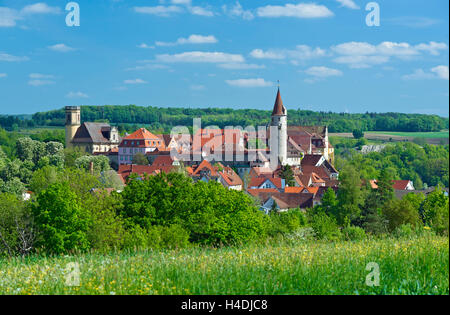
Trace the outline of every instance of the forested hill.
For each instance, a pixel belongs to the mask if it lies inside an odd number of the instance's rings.
[[[237,110],[221,108],[170,108],[142,107],[133,105],[125,106],[111,106],[82,106],[82,121],[107,121],[116,125],[134,124],[148,126],[152,129],[170,130],[174,126],[180,125],[191,126],[193,118],[202,117],[202,126],[216,125],[220,127],[233,126],[266,125],[270,120],[271,110],[241,109]],[[390,113],[372,113],[358,114],[323,112],[318,112],[303,110],[288,110],[288,121],[290,125],[329,125],[329,132],[351,132],[356,129],[366,131],[394,131],[425,132],[438,131],[449,128],[449,119],[433,115]],[[54,110],[55,111],[40,112],[33,115],[31,120],[16,116],[0,116],[0,124],[3,128],[10,129],[13,125],[21,127],[44,126],[63,126],[65,117],[64,109]]]

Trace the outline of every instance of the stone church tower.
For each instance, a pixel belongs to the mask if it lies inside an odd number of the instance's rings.
[[[288,138],[287,131],[287,111],[283,104],[280,93],[280,89],[278,87],[278,91],[273,111],[272,116],[271,126],[278,128],[278,154],[281,165],[285,165],[287,161],[287,142]]]
[[[66,112],[66,125],[65,123],[66,147],[68,148],[73,147],[72,142],[73,139],[77,131],[81,125],[81,118],[80,120],[81,108],[78,106],[66,106],[65,110]]]

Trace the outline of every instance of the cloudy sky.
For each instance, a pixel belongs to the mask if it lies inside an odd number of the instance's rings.
[[[448,0],[380,0],[380,27],[366,25],[366,5],[371,1],[353,0],[287,0],[79,0],[80,27],[66,26],[66,0],[48,0],[44,2],[21,0],[0,0],[0,114],[21,114],[60,108],[66,105],[136,104],[146,106],[223,107],[271,109],[279,79],[284,101],[288,109],[302,109],[341,112],[383,112],[432,113],[448,117],[449,109],[449,35]]]

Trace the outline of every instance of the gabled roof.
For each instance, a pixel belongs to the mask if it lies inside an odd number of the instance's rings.
[[[284,192],[287,193],[301,193],[303,191],[304,187],[286,187]]]
[[[280,209],[290,209],[301,208],[299,209],[312,208],[313,206],[313,201],[314,195],[307,193],[300,194],[280,193],[276,193],[271,196],[272,198],[277,204]]]
[[[242,180],[239,176],[233,169],[229,167],[226,167],[223,169],[224,170],[219,172],[220,176],[221,176],[228,186],[243,186],[243,184]]]
[[[128,140],[157,140],[161,139],[144,128],[140,128],[133,133],[123,138],[123,139]]]
[[[323,158],[323,156],[321,155],[308,154],[304,156],[301,162],[301,165],[304,166],[319,166],[319,161],[320,163]]]
[[[264,176],[259,176],[261,177],[256,177],[252,178],[248,186],[249,187],[259,187],[267,181],[270,181],[273,185],[279,189],[283,189],[283,180],[280,178],[276,178]]]
[[[330,179],[330,176],[326,169],[323,165],[319,167],[313,166],[302,166],[302,171],[304,175],[309,175],[314,173],[322,179],[325,180]]]
[[[160,155],[156,157],[152,165],[153,166],[173,166],[174,160],[170,155]]]
[[[263,201],[267,200],[260,197],[263,195],[267,196],[267,194],[279,193],[277,192],[280,192],[276,189],[272,189],[274,188],[270,189],[248,189],[247,192],[254,197],[258,197]]]
[[[408,185],[412,182],[409,180],[394,180],[393,183],[393,188],[396,190],[406,190]]]
[[[201,171],[204,170],[209,170],[211,174],[211,176],[217,177],[219,175],[217,167],[212,166],[211,163],[206,160],[204,160],[196,167],[192,167],[193,171],[192,176],[199,176]]]
[[[282,116],[287,114],[286,108],[284,107],[283,102],[281,96],[280,89],[278,89],[278,90],[275,102],[274,107],[272,114],[272,116]]]
[[[72,143],[96,143],[100,144],[105,143],[110,143],[110,139],[106,138],[111,129],[110,124],[100,123],[84,122],[78,129],[73,139]]]

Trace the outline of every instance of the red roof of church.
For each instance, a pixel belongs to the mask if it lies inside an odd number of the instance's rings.
[[[279,88],[278,91],[274,107],[272,115],[286,115],[286,110],[283,104],[283,102],[281,96]]]

